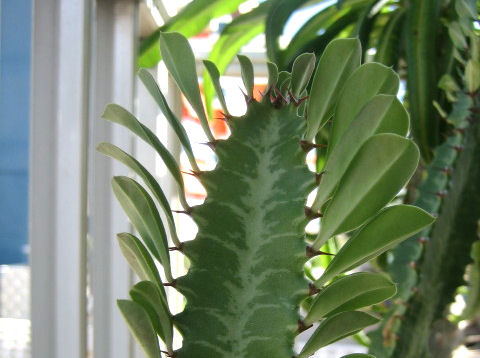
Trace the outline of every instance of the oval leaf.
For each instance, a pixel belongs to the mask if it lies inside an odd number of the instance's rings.
[[[292,94],[297,98],[302,92],[306,87],[310,79],[314,69],[315,65],[315,55],[312,53],[305,53],[298,56],[295,60],[292,69],[292,77],[291,82]]]
[[[337,314],[324,320],[319,326],[305,345],[298,357],[299,358],[306,358],[314,354],[319,349],[343,338],[345,338],[358,332],[368,326],[377,323],[379,320],[375,317],[363,312],[355,311],[350,311]]]
[[[277,85],[278,77],[279,75],[277,65],[271,62],[267,62],[268,74],[268,82],[267,89],[271,90],[272,89]]]
[[[165,97],[164,96],[155,80],[149,71],[145,69],[139,69],[138,75],[141,80],[151,95],[159,106],[162,112],[168,121],[170,125],[176,134],[187,156],[192,167],[195,171],[199,171],[199,169],[194,156],[190,141],[184,128],[180,121],[174,114],[170,108]]]
[[[130,291],[130,295],[133,301],[139,303],[144,309],[150,317],[155,330],[160,336],[167,347],[169,352],[173,353],[172,343],[173,345],[173,331],[172,318],[167,305],[164,303],[157,286],[149,281],[141,281],[132,287]]]
[[[209,141],[215,140],[209,127],[208,122],[203,105],[197,80],[196,67],[194,55],[187,39],[183,35],[173,32],[171,33],[160,33],[160,48],[163,59],[168,70],[174,79],[180,89],[198,116],[203,129]]]
[[[134,158],[119,148],[109,143],[101,143],[97,148],[98,151],[115,159],[129,167],[138,175],[139,175],[151,191],[162,208],[169,224],[170,232],[173,242],[177,247],[181,244],[177,234],[175,224],[170,206],[160,186],[153,176],[148,171],[147,169]]]
[[[399,87],[399,76],[390,68],[378,63],[366,63],[355,70],[345,83],[344,87],[338,101],[335,112],[331,133],[329,138],[328,147],[330,153],[347,130],[362,108],[377,94],[385,94],[396,95]]]
[[[159,155],[167,168],[177,183],[179,188],[179,198],[182,204],[185,209],[189,207],[185,197],[183,180],[177,163],[174,158],[151,130],[140,122],[135,116],[121,106],[114,104],[108,104],[105,109],[102,118],[117,124],[124,126],[138,136],[153,148]]]
[[[249,98],[253,98],[254,78],[254,74],[253,65],[250,59],[246,56],[242,55],[238,55],[237,57],[240,63],[241,70],[241,74],[244,85],[247,92],[246,94]]]
[[[465,71],[465,76],[468,89],[470,93],[475,93],[480,86],[480,61],[470,60],[467,63]]]
[[[304,320],[305,325],[309,325],[326,317],[342,312],[350,311],[382,302],[391,297],[396,293],[396,285],[384,275],[366,272],[362,272],[345,276],[335,281],[324,289],[316,296],[310,309]]]
[[[151,321],[146,311],[142,307],[141,305],[135,302],[127,300],[117,300],[117,304],[122,314],[123,315],[132,334],[135,338],[148,358],[157,358],[161,356],[158,339]]]
[[[209,75],[220,103],[224,112],[227,116],[230,116],[226,103],[225,99],[220,82],[220,73],[218,69],[212,61],[206,60],[203,61],[204,66],[207,71]]]
[[[156,266],[150,255],[139,239],[130,233],[119,233],[117,237],[121,251],[132,269],[138,276],[141,280],[148,280],[156,284],[160,291],[163,303],[167,305],[167,300],[164,288]]]
[[[339,181],[347,169],[353,158],[367,139],[376,134],[383,133],[392,133],[404,136],[407,134],[409,127],[409,120],[408,115],[404,107],[396,97],[392,95],[377,95],[370,100],[351,123],[350,127],[342,137],[339,143],[331,153],[323,169],[323,174],[312,209],[318,211],[322,206],[330,197]]]
[[[426,212],[417,207],[406,205],[397,205],[386,208],[363,227],[351,238],[347,242],[336,255],[321,277],[315,283],[316,287],[321,287],[324,283],[329,281],[337,275],[352,269],[390,249],[405,239],[413,235],[429,225],[434,221],[434,218]]]
[[[417,166],[419,158],[419,151],[414,142],[403,137],[393,134],[377,134],[367,140],[356,155],[342,178],[336,191],[322,218],[320,231],[313,247],[318,250],[331,236],[350,231],[360,226],[392,200],[413,174]]]
[[[133,179],[126,177],[114,177],[112,181],[112,186],[114,193],[133,225],[139,233],[147,247],[163,266],[167,279],[170,283],[173,279],[170,268],[170,262],[167,239],[165,231],[158,212],[153,201],[147,192]]]
[[[340,92],[346,80],[360,64],[361,58],[361,47],[359,39],[336,39],[327,46],[320,59],[313,80],[307,112],[308,116],[306,140],[311,142],[319,130],[331,116]]]

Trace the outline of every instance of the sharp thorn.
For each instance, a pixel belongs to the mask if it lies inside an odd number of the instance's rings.
[[[308,287],[309,289],[309,296],[311,296],[315,295],[321,291],[321,290],[314,285],[315,284],[309,283]]]
[[[467,129],[464,128],[454,128],[453,131],[454,133],[465,134],[465,130]]]
[[[216,146],[218,142],[218,140],[216,140],[214,141],[202,143],[200,143],[198,144],[206,145],[212,149],[213,150],[217,149],[216,148]]]
[[[434,167],[434,169],[440,171],[445,174],[447,175],[451,173],[453,169],[451,168],[453,167],[446,166],[444,167]]]
[[[462,152],[464,150],[464,146],[458,145],[454,145],[456,146],[451,146],[451,148],[458,152]]]
[[[319,185],[323,176],[323,175],[325,172],[326,171],[321,171],[323,172],[317,173],[315,175],[315,179],[316,185]]]
[[[297,103],[296,101],[295,106],[299,107],[297,106],[299,106],[310,97],[308,96],[304,96],[306,97],[303,97],[297,100]]]
[[[298,333],[300,333],[312,327],[314,325],[308,325],[307,327],[303,321],[299,319],[298,322]]]
[[[429,240],[429,238],[424,236],[422,236],[418,238],[418,242],[421,244],[426,244]]]
[[[188,209],[182,210],[172,210],[172,212],[182,214],[191,215],[191,214],[193,210],[193,208],[191,207],[186,208]]]
[[[272,87],[273,86],[269,86],[268,89],[267,87],[262,97],[265,96],[269,96],[271,95]]]
[[[308,246],[306,248],[306,254],[307,258],[312,258],[316,256],[322,255],[335,256],[334,254],[326,252],[319,250],[314,250],[312,247]]]
[[[184,171],[180,171],[183,173],[187,175],[194,176],[196,178],[198,178],[204,173],[206,172],[202,171],[197,171],[193,170],[189,172]]]
[[[222,111],[220,112],[222,116],[226,119],[230,119],[234,117],[232,115],[228,113],[225,113]]]
[[[254,101],[254,98],[253,97],[249,97],[242,89],[240,86],[239,88],[242,93],[247,104],[248,104]]]
[[[444,198],[447,195],[448,191],[446,190],[440,190],[442,191],[437,191],[435,194],[436,196],[440,198]]]
[[[310,207],[305,207],[304,210],[305,215],[308,219],[312,220],[314,219],[323,217],[323,214],[322,214],[318,212],[313,211]]]
[[[169,247],[168,250],[171,251],[178,251],[183,252],[183,245],[184,247],[183,243],[179,243],[181,244],[178,246]]]
[[[309,152],[311,149],[316,148],[325,148],[328,146],[325,144],[316,144],[304,140],[300,141],[300,143],[301,148],[306,152]]]
[[[278,88],[275,88],[274,90],[278,97],[276,98],[281,98],[281,99],[284,103],[285,104],[289,104],[289,101],[286,99]]]
[[[176,280],[175,279],[171,281],[173,282],[163,283],[163,286],[168,287],[175,287],[176,285]]]

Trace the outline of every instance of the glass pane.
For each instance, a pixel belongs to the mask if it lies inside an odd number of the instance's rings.
[[[30,337],[29,288],[30,272],[28,264],[28,156],[29,122],[30,62],[31,14],[31,0],[0,1],[0,195],[1,199],[0,204],[0,357],[24,358],[30,356]]]

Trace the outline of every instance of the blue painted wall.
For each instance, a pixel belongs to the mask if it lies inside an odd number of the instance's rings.
[[[28,259],[28,170],[29,126],[30,76],[31,44],[31,0],[0,0],[0,264],[26,263]]]

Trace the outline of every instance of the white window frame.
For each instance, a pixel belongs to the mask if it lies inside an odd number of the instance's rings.
[[[98,119],[105,103],[116,102],[130,110],[134,109],[136,30],[138,2],[134,0],[91,0],[83,1],[61,0],[33,0],[31,128],[30,137],[30,194],[29,225],[31,252],[32,358],[85,358],[87,354],[87,311],[86,307],[87,253],[87,232],[91,235],[92,255],[89,259],[91,287],[95,294],[93,343],[97,358],[132,358],[135,349],[130,336],[115,306],[115,298],[126,297],[133,277],[115,244],[114,233],[129,230],[126,218],[112,197],[109,183],[113,174],[126,173],[126,169],[94,153],[94,142],[111,141],[128,149],[133,147],[133,139],[125,132]],[[95,169],[88,178],[88,165]],[[87,224],[87,211],[90,218]],[[88,202],[87,187],[90,194]]]

